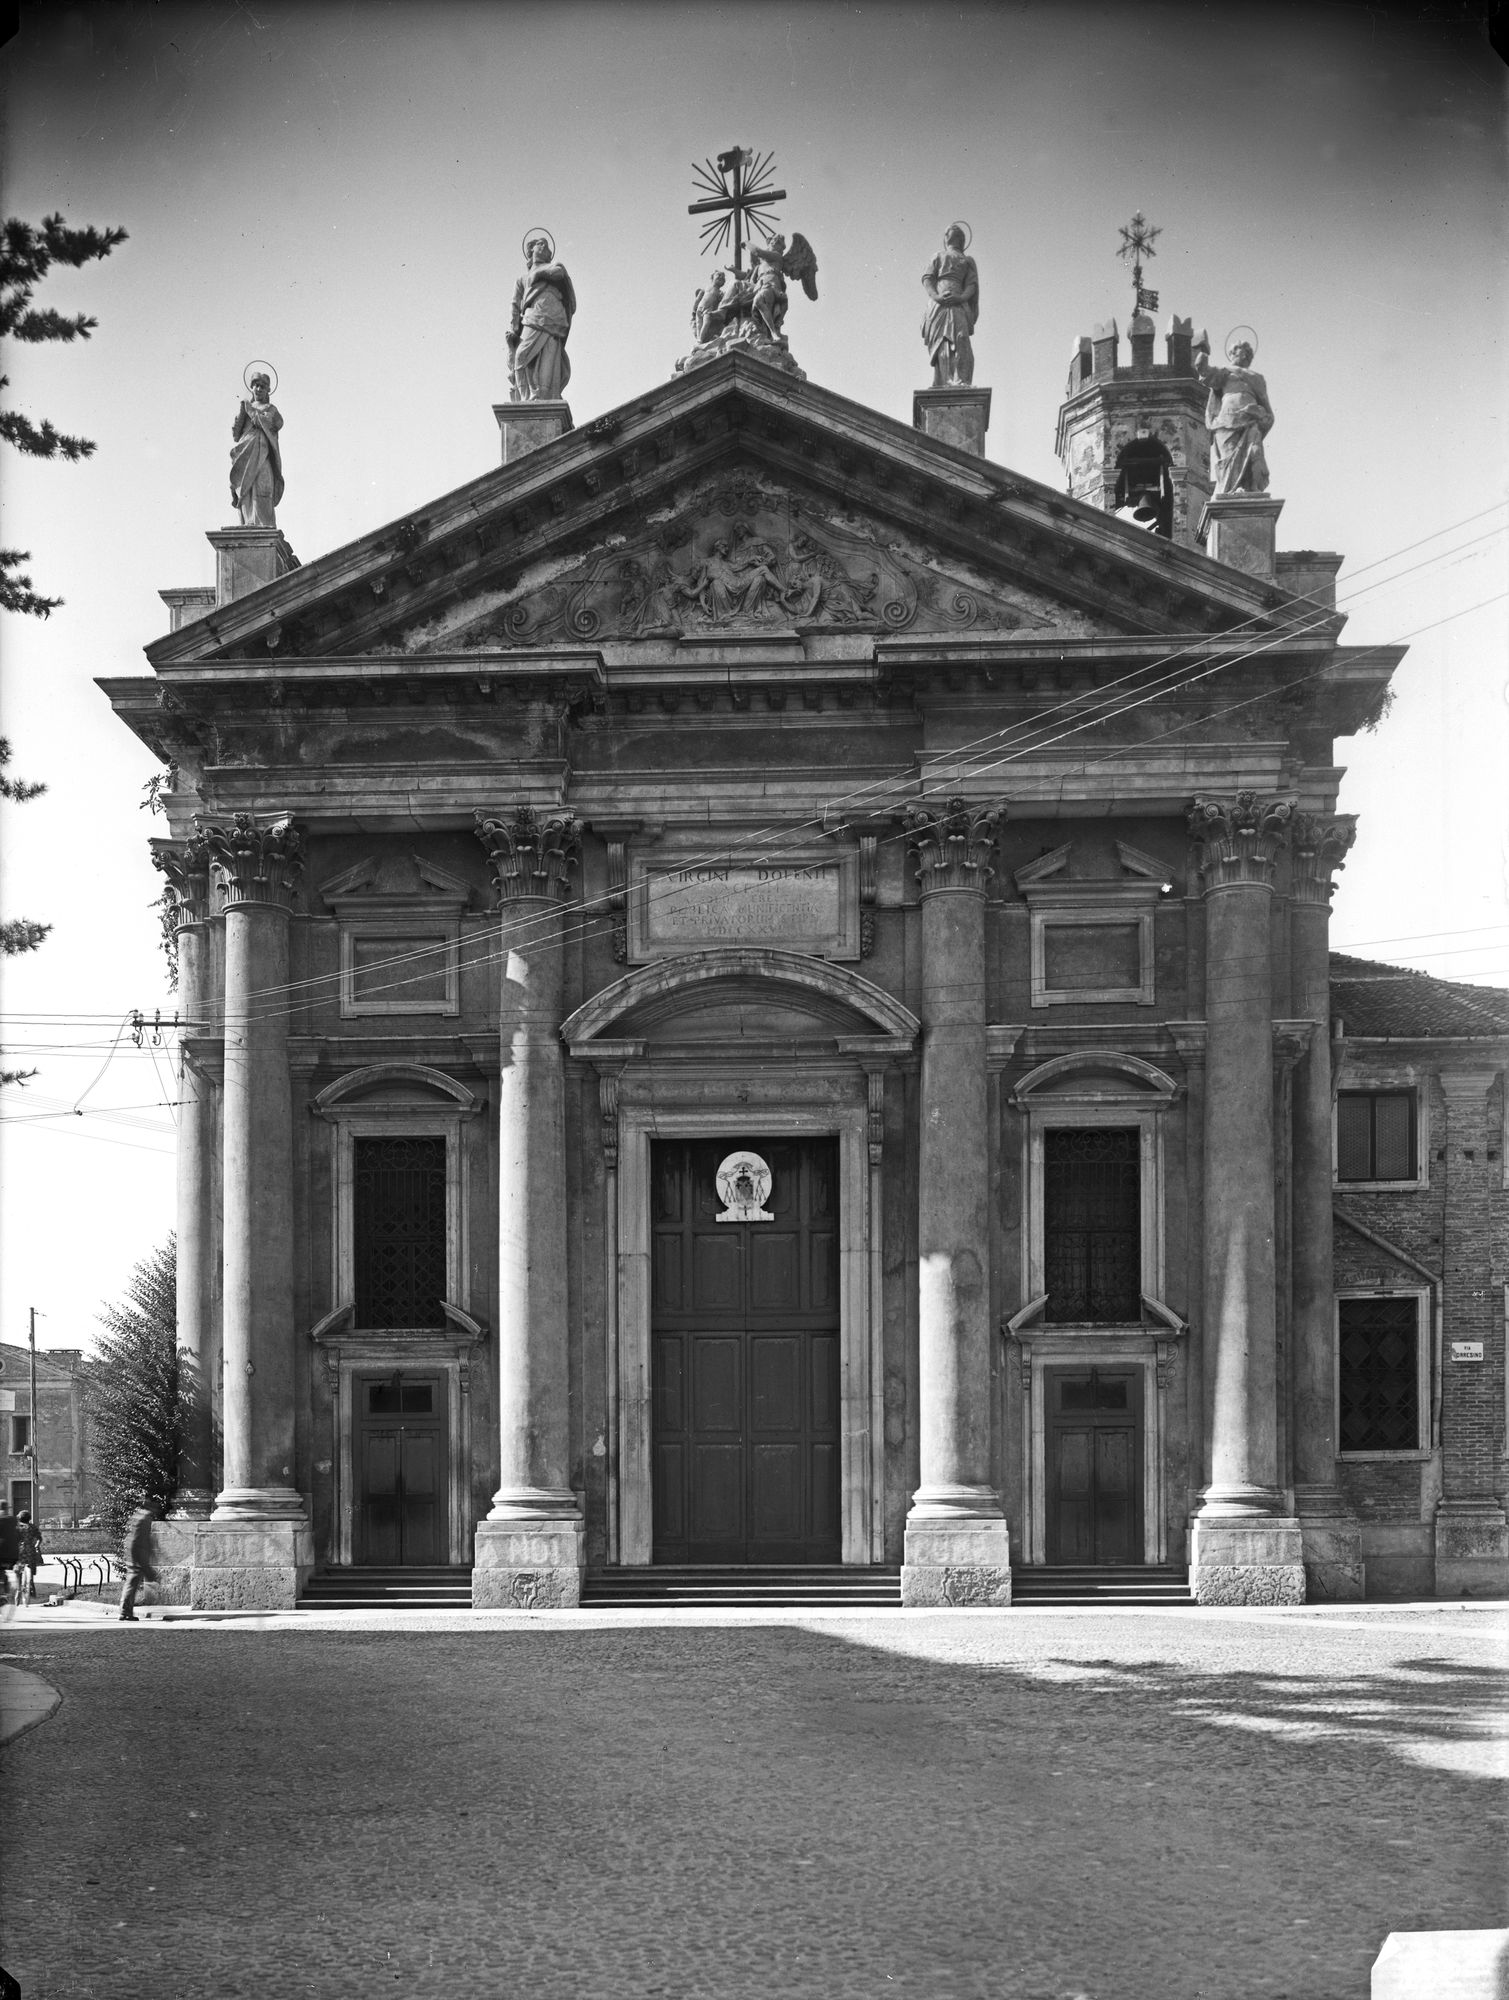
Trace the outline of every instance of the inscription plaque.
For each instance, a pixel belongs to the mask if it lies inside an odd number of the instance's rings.
[[[629,957],[637,961],[723,946],[772,947],[840,960],[859,958],[859,936],[856,853],[824,849],[779,850],[765,856],[741,852],[711,859],[706,849],[680,860],[671,855],[631,858],[628,906]]]

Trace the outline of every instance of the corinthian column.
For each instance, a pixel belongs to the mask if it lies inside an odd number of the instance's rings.
[[[1191,1585],[1198,1601],[1228,1603],[1303,1602],[1304,1581],[1298,1525],[1283,1514],[1277,1467],[1277,1422],[1273,1077],[1270,920],[1275,862],[1294,808],[1243,791],[1232,801],[1196,800],[1189,812],[1189,830],[1199,849],[1205,896],[1207,1037],[1204,1160],[1204,1347],[1210,1477],[1192,1535]]]
[[[913,808],[906,821],[921,886],[923,948],[921,1122],[919,1170],[919,1319],[920,1481],[906,1522],[902,1601],[917,1605],[1002,1604],[1010,1603],[1009,1539],[999,1494],[992,1481],[985,947],[985,890],[1002,810],[952,801],[942,808]]]
[[[1299,813],[1291,823],[1290,947],[1295,1016],[1314,1023],[1308,1051],[1295,1072],[1292,1107],[1293,1163],[1292,1266],[1293,1298],[1293,1468],[1296,1515],[1300,1521],[1307,1599],[1361,1599],[1365,1590],[1360,1526],[1336,1480],[1332,1177],[1332,1087],[1329,1028],[1329,925],[1332,876],[1355,841],[1355,818]]]
[[[223,1167],[223,1389],[224,1483],[209,1521],[196,1539],[193,1601],[199,1605],[292,1606],[313,1564],[312,1539],[303,1500],[295,1484],[295,1349],[292,1272],[292,1120],[287,1045],[289,998],[289,917],[303,861],[302,834],[286,819],[258,826],[250,814],[236,814],[231,825],[202,828],[225,912]]]
[[[580,825],[567,813],[543,817],[522,806],[507,817],[477,814],[477,827],[498,891],[505,951],[500,1010],[498,1285],[500,1481],[489,1515],[476,1532],[473,1602],[478,1606],[570,1606],[579,1603],[583,1555],[582,1508],[569,1483],[569,1402],[564,1074],[559,1028],[563,1017],[563,914],[580,851]]]
[[[176,1332],[180,1368],[186,1380],[186,1419],[180,1445],[173,1519],[207,1518],[213,1501],[213,1389],[219,1358],[213,1323],[213,1289],[217,1251],[214,1211],[215,1086],[190,1050],[190,1043],[205,1037],[212,1003],[210,968],[210,855],[207,839],[198,833],[187,841],[155,840],[151,844],[154,863],[165,877],[165,924],[170,926],[176,955],[179,1010],[185,1024],[180,1038],[176,1167]]]

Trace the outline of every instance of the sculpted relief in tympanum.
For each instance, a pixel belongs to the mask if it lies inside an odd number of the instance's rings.
[[[811,510],[791,493],[751,475],[726,479],[687,495],[636,533],[608,537],[578,557],[552,563],[508,588],[469,598],[408,636],[406,651],[439,652],[549,640],[629,640],[772,631],[1001,631],[1091,628],[1065,609],[1013,588],[939,570],[922,549],[903,545],[890,530],[857,514]]]

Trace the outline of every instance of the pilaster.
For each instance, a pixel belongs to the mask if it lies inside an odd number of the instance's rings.
[[[984,895],[1003,809],[954,799],[939,808],[915,807],[904,818],[922,892],[922,1062],[919,1152],[919,1482],[906,1523],[902,1589],[908,1605],[1008,1604],[1011,1598],[1009,1537],[1001,1499],[992,1479],[989,1174]]]
[[[292,1109],[287,1046],[289,999],[289,919],[303,864],[303,835],[286,817],[264,824],[241,812],[227,825],[200,825],[225,914],[225,1031],[223,1147],[223,1402],[224,1482],[210,1519],[196,1536],[193,1602],[200,1607],[284,1607],[293,1604],[314,1559],[304,1500],[295,1485],[295,1333],[293,1319]]]
[[[500,1005],[498,1288],[500,1481],[489,1515],[476,1529],[473,1603],[480,1607],[557,1608],[579,1604],[585,1550],[581,1502],[570,1486],[564,1073],[560,1029],[563,1013],[563,916],[580,856],[581,828],[567,811],[543,815],[523,805],[506,814],[476,814],[476,832],[487,853],[504,918],[505,958]]]
[[[1357,834],[1353,817],[1299,812],[1290,825],[1290,951],[1295,1015],[1312,1023],[1309,1050],[1296,1067],[1292,1087],[1293,1185],[1291,1214],[1293,1294],[1292,1415],[1294,1497],[1304,1553],[1307,1600],[1359,1599],[1366,1593],[1361,1528],[1338,1483],[1336,1470],[1332,1167],[1332,1082],[1330,1038],[1329,923],[1334,871],[1343,866]]]
[[[1273,1045],[1270,914],[1276,861],[1292,815],[1293,805],[1243,792],[1230,801],[1196,799],[1187,815],[1203,878],[1206,927],[1206,1086],[1204,1146],[1205,1372],[1209,1410],[1210,1477],[1192,1533],[1191,1585],[1199,1602],[1302,1602],[1305,1594],[1299,1523],[1283,1514],[1278,1479]]]

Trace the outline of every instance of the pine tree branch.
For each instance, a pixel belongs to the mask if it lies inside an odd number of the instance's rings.
[[[59,432],[49,419],[36,426],[18,410],[0,410],[0,438],[25,454],[45,458],[61,457],[71,463],[92,456],[96,448],[94,442],[83,437]]]
[[[23,919],[0,921],[0,956],[17,956],[38,948],[53,928],[52,924]]]
[[[98,320],[89,314],[64,315],[51,308],[23,311],[7,325],[12,313],[5,307],[0,307],[0,335],[6,334],[24,342],[58,341],[67,343],[79,338],[87,339],[98,326]]]
[[[18,565],[30,559],[27,551],[0,550],[0,609],[46,618],[63,603],[63,599],[42,597],[33,590],[30,574],[14,573]]]

